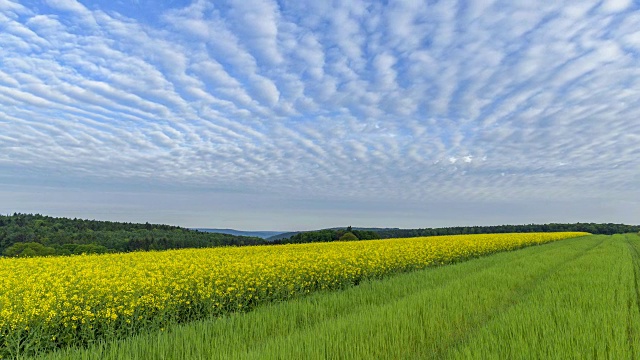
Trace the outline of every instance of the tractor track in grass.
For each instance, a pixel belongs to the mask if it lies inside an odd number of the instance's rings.
[[[635,304],[629,304],[629,311],[636,311],[640,316],[640,252],[629,236],[625,236],[626,243],[631,255],[631,259],[633,263],[634,275]],[[632,352],[632,357],[637,359],[637,355],[635,352],[635,337],[638,335],[634,333],[638,330],[634,326],[631,315],[628,319],[627,329],[628,339]],[[635,306],[634,310],[630,309]]]
[[[637,265],[637,247],[634,255],[629,247],[629,241],[638,244],[640,237],[628,235],[600,236],[605,240],[580,257],[560,268],[546,280],[538,285],[517,304],[502,316],[490,322],[475,335],[471,333],[469,341],[450,351],[447,358],[456,359],[496,358],[547,359],[563,358],[570,359],[592,358],[637,359],[640,319],[636,302],[638,298],[636,276],[639,272],[633,268]]]
[[[602,245],[606,238],[603,237],[600,241],[587,248],[583,249],[572,256],[565,259],[554,264],[539,275],[525,282],[512,291],[511,295],[506,299],[506,303],[495,311],[487,314],[481,321],[470,328],[465,332],[463,336],[455,340],[445,351],[452,349],[463,343],[481,329],[486,326],[492,321],[527,299],[533,292],[543,284],[545,280],[562,269],[582,258],[590,252]]]
[[[455,282],[472,285],[483,281],[474,281],[470,278],[481,279],[488,276],[492,276],[491,272],[496,268],[505,265],[501,263],[493,263],[482,266],[459,277],[452,278],[442,282],[436,286],[410,293],[398,298],[392,298],[378,304],[364,304],[356,309],[350,308],[348,312],[344,312],[333,317],[321,319],[322,321],[299,328],[287,334],[281,334],[254,345],[244,353],[249,358],[260,358],[263,349],[292,336],[305,337],[299,333],[321,333],[323,328],[330,324],[346,331],[354,324],[356,319],[368,313],[384,311],[391,313],[397,308],[402,308],[413,300],[428,297],[440,289],[450,285]],[[442,347],[435,353],[430,355],[434,358],[441,358],[451,349],[463,342],[477,330],[480,329],[492,320],[519,303],[530,293],[534,291],[539,284],[563,267],[583,257],[590,251],[601,245],[606,238],[602,238],[589,246],[561,259],[555,259],[550,266],[543,269],[537,269],[541,272],[534,275],[510,291],[508,295],[498,300],[494,311],[479,319],[470,323],[466,331],[462,333],[460,337],[454,337],[450,343]],[[548,247],[541,245],[540,251],[534,254],[519,253],[518,250],[501,254],[503,256],[510,256],[521,254],[509,262],[514,265],[521,261],[530,261],[532,256],[542,259],[548,257],[550,252],[557,252],[561,248],[569,247],[572,245],[556,243],[554,247]],[[471,265],[472,260],[464,266]],[[424,356],[420,354],[416,357]]]
[[[257,354],[270,343],[277,342],[302,332],[316,332],[328,324],[343,321],[350,324],[349,319],[378,309],[399,307],[401,303],[409,301],[413,298],[423,297],[426,290],[422,288],[388,288],[387,297],[366,298],[366,297],[355,299],[356,305],[332,310],[332,313],[328,317],[323,306],[318,306],[314,309],[318,313],[287,314],[297,320],[285,327],[280,327],[269,329],[269,333],[278,335],[265,336],[266,334],[256,339],[247,339],[251,345],[245,348],[246,354]],[[423,270],[428,272],[446,269],[451,272],[446,278],[434,281],[428,289],[430,293],[446,287],[455,282],[465,282],[471,277],[480,277],[487,272],[491,272],[493,268],[504,265],[497,263],[482,261],[483,258],[506,256],[514,257],[511,262],[525,261],[532,255],[519,252],[524,249],[502,252],[457,263],[428,268]],[[376,279],[370,279],[355,287],[329,293],[338,296],[345,291],[354,291],[365,286],[384,286]],[[558,251],[544,244],[530,247],[538,251],[534,256],[547,257],[549,252]],[[256,316],[251,312],[232,315],[240,317],[251,317]],[[268,308],[272,307],[276,312],[279,308],[278,303],[264,305]],[[397,276],[411,276],[411,272],[391,275],[387,279]],[[313,301],[313,296],[301,299],[303,301]],[[558,243],[552,243],[561,248],[569,245]],[[460,266],[464,266],[466,270],[452,271]]]

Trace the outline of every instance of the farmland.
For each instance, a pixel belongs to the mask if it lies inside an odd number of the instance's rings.
[[[202,249],[122,254],[0,260],[0,332],[3,356],[12,357],[70,346],[85,346],[96,341],[120,338],[133,334],[163,329],[171,324],[247,310],[260,304],[295,298],[315,291],[345,288],[369,279],[379,278],[392,273],[421,269],[429,266],[452,263],[488,254],[585,235],[581,233],[545,233],[454,236],[352,242],[321,243],[264,247]]]
[[[124,340],[101,343],[84,350],[69,350],[47,355],[43,359],[221,359],[279,359],[296,358],[319,359],[334,358],[357,359],[487,359],[581,359],[585,358],[636,359],[640,351],[640,321],[638,285],[640,236],[630,234],[626,235],[581,237],[494,255],[452,265],[395,275],[383,280],[367,280],[343,291],[323,292],[285,302],[258,307],[255,311],[189,323],[134,336]]]

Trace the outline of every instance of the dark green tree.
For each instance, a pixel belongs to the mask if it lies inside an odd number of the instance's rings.
[[[56,255],[56,250],[51,247],[47,247],[39,243],[35,242],[27,242],[25,243],[17,243],[11,246],[4,250],[3,254],[8,257],[24,257],[47,256]]]
[[[351,232],[347,232],[339,238],[339,241],[354,241],[359,240],[358,237]]]

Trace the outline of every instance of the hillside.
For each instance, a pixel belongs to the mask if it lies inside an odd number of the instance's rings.
[[[257,237],[265,239],[277,236],[286,232],[280,231],[244,231],[232,229],[203,228],[192,228],[191,229],[203,232],[218,233],[240,236]]]
[[[198,248],[222,246],[258,245],[266,243],[262,238],[217,233],[201,232],[175,226],[145,223],[141,224],[51,217],[37,214],[14,214],[12,215],[0,215],[0,254],[8,256],[69,255],[73,254],[90,253],[124,252],[189,248]]]
[[[328,242],[340,240],[362,240],[447,235],[499,233],[559,232],[568,231],[610,235],[620,233],[640,232],[640,225],[582,223],[568,224],[544,224],[426,228],[419,229],[338,227],[334,228],[312,231],[282,233],[273,231],[250,232],[228,229],[190,229],[168,225],[144,223],[131,223],[63,218],[52,217],[38,214],[22,214],[16,213],[12,215],[0,215],[0,255],[5,256],[18,257],[96,253],[125,252],[190,248],[320,242]]]
[[[551,223],[547,224],[506,225],[488,226],[467,226],[432,228],[404,229],[396,228],[364,228],[354,227],[352,230],[369,233],[375,233],[376,237],[369,235],[363,237],[357,236],[361,239],[386,238],[401,238],[430,236],[477,234],[508,233],[557,232],[588,232],[592,234],[608,235],[640,232],[640,225],[632,225],[608,223]],[[328,232],[338,233],[347,229],[343,227],[318,230],[282,233],[266,239],[271,242],[281,243],[304,242],[333,241],[324,239]]]

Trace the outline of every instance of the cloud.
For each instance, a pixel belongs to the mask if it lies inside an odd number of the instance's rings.
[[[278,42],[279,10],[276,2],[267,0],[237,0],[231,2],[230,10],[227,15],[228,17],[228,22],[233,28],[235,33],[242,37],[248,46],[253,49],[259,60],[267,66],[273,66],[277,65],[283,61],[282,57],[278,49]]]
[[[625,198],[638,188],[640,87],[638,18],[631,1],[606,1],[601,4],[538,4],[498,1],[471,2],[466,6],[455,2],[382,4],[359,1],[338,4],[262,1],[194,2],[184,7],[161,7],[143,16],[106,3],[89,7],[72,0],[48,0],[45,7],[0,0],[0,62],[0,168],[31,175],[43,183],[56,176],[68,183],[132,183],[150,181],[152,185],[254,193],[289,199],[346,199],[362,203],[373,197],[390,203],[458,200],[495,201],[506,198],[524,202],[534,199],[581,199],[585,193],[600,199]]]
[[[632,5],[633,1],[631,0],[606,0],[602,3],[601,7],[603,11],[608,12],[619,12],[625,10]]]
[[[67,11],[81,13],[86,13],[87,9],[81,4],[75,0],[45,0],[46,4],[53,8],[57,10]]]

